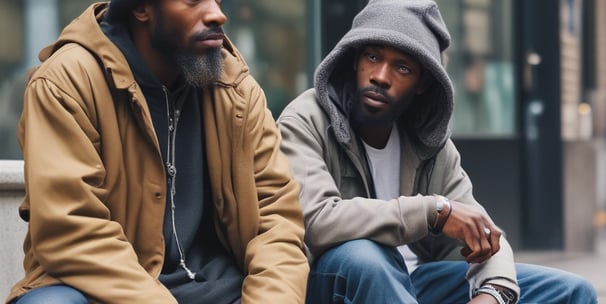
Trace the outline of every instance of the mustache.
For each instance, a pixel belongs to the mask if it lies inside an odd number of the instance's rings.
[[[221,38],[225,35],[223,30],[222,28],[218,26],[214,26],[209,28],[205,30],[194,34],[191,38],[192,41],[197,41],[204,40],[208,39],[212,37],[214,39],[219,38],[218,36],[222,37]]]

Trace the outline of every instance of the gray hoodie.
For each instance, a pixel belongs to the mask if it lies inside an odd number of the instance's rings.
[[[427,159],[443,146],[449,135],[448,125],[453,111],[453,86],[441,62],[441,53],[450,45],[450,36],[435,2],[426,0],[371,0],[365,8],[355,17],[352,27],[337,44],[316,69],[315,78],[315,86],[320,104],[330,117],[337,139],[341,142],[348,142],[351,138],[349,124],[347,116],[350,108],[350,94],[355,91],[355,79],[354,62],[357,49],[370,44],[376,44],[392,46],[414,56],[435,80],[425,93],[417,97],[415,101],[402,117],[402,122],[406,124],[409,134],[418,145],[417,152],[422,159]]]

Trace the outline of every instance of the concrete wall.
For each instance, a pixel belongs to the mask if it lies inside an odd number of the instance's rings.
[[[0,161],[0,257],[0,302],[3,302],[11,287],[15,282],[21,278],[23,274],[22,265],[23,255],[22,248],[23,238],[27,229],[27,224],[18,217],[18,208],[24,194],[23,177],[23,161]]]

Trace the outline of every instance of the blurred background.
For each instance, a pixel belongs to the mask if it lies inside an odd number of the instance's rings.
[[[462,155],[463,166],[472,178],[476,198],[484,204],[517,251],[554,250],[569,252],[597,252],[606,221],[606,21],[606,0],[438,0],[438,4],[452,36],[452,43],[446,54],[445,63],[456,87],[456,105],[452,128],[453,138]],[[368,0],[223,0],[223,7],[228,17],[226,32],[239,48],[265,92],[274,117],[298,94],[312,86],[314,69],[350,26],[353,17]],[[61,29],[93,1],[77,0],[0,0],[0,144],[0,159],[11,160],[21,159],[16,139],[16,125],[21,110],[25,71],[38,63],[37,52],[57,37]]]

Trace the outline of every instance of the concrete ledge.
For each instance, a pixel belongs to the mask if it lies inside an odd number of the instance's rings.
[[[2,160],[0,163],[0,190],[24,190],[24,182],[23,165],[23,161],[19,160]]]
[[[0,224],[0,245],[0,282],[0,302],[2,302],[12,287],[23,275],[23,253],[22,246],[24,237],[27,231],[27,223],[20,219],[18,212],[18,208],[24,196],[23,167],[23,161],[0,161]]]

